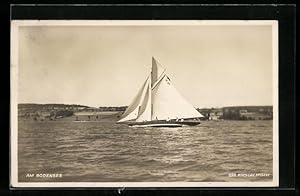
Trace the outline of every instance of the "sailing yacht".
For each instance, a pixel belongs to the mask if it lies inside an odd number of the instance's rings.
[[[170,127],[193,126],[200,124],[200,118],[204,116],[198,112],[192,105],[183,98],[172,84],[170,79],[166,73],[166,71],[156,59],[152,56],[152,70],[150,74],[133,100],[121,117],[118,123],[124,123],[130,126],[143,127]]]

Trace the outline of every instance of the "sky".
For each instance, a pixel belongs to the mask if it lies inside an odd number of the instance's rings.
[[[160,64],[166,68],[166,72],[175,87],[185,99],[189,101],[194,107],[215,107],[249,105],[272,105],[272,28],[269,24],[264,26],[246,25],[241,26],[199,25],[189,26],[74,26],[23,26],[19,28],[18,91],[18,103],[52,103],[81,104],[95,107],[104,106],[124,106],[129,104],[151,71],[151,59],[153,55]]]

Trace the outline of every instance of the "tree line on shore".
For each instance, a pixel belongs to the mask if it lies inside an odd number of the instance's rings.
[[[126,110],[127,106],[120,106],[116,107],[112,106],[103,107],[103,106],[96,108],[82,105],[74,104],[68,105],[70,104],[18,104],[18,116],[20,117],[38,119],[53,119],[62,118],[66,117],[73,116],[75,112],[122,112]],[[271,120],[272,118],[273,110],[272,106],[236,106],[234,107],[212,108],[197,108],[198,111],[204,116],[203,120],[213,120],[217,119],[234,120]]]

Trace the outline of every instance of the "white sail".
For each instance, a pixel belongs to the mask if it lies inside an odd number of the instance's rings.
[[[164,69],[152,56],[152,68],[151,75],[147,79],[132,102],[122,116],[122,118],[117,122],[131,121],[142,122],[156,120],[163,120],[180,119],[195,118],[204,117],[197,110],[182,97],[172,84],[169,78],[166,74]]]
[[[150,80],[148,80],[147,89],[143,100],[140,107],[138,116],[136,120],[138,122],[147,121],[151,121],[151,84]]]
[[[117,122],[122,122],[131,120],[135,120],[137,118],[139,111],[139,109],[141,105],[141,103],[146,92],[148,87],[147,85],[148,83],[148,79],[150,78],[147,78],[140,90],[139,90],[137,94],[131,103],[127,108],[121,117],[121,119]]]
[[[156,61],[154,57],[152,57],[152,64],[151,79],[151,86],[153,87],[154,85],[162,75],[165,71],[165,69]]]
[[[156,86],[152,89],[152,120],[163,120],[174,119],[191,118],[195,118],[204,117],[197,110],[182,97],[174,87],[166,74],[164,74],[158,82]]]

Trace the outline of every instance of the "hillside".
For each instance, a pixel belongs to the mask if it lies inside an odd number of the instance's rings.
[[[62,119],[85,120],[92,120],[96,121],[110,118],[116,120],[120,117],[125,110],[126,110],[127,106],[113,107],[115,106],[103,106],[96,108],[83,105],[73,104],[44,104],[24,103],[18,105],[18,118],[22,120],[55,120]],[[214,108],[200,108],[196,109],[204,116],[203,120],[216,120],[220,119],[229,120],[271,120],[273,115],[273,106],[230,106],[232,107]]]

